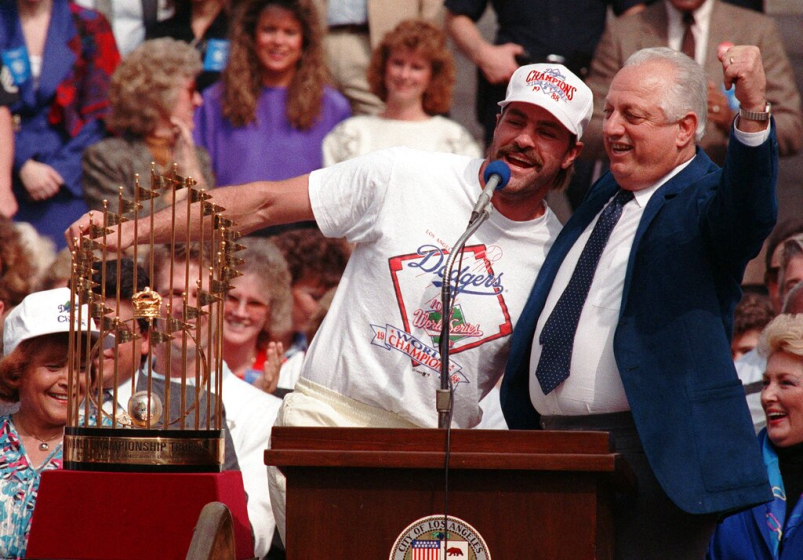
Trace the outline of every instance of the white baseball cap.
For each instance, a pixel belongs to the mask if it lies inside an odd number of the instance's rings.
[[[497,104],[502,107],[514,102],[528,103],[544,108],[579,139],[590,120],[593,112],[593,95],[589,87],[578,77],[562,64],[540,63],[523,66],[517,69],[509,81],[505,99]]]
[[[22,302],[11,311],[5,319],[3,333],[3,353],[8,356],[22,341],[40,336],[57,333],[69,332],[71,292],[69,288],[64,287],[50,290],[35,292],[25,297]],[[87,326],[89,317],[88,305],[83,305],[81,311],[81,323],[80,330],[85,333],[89,330]],[[96,336],[100,334],[92,320],[92,334]]]

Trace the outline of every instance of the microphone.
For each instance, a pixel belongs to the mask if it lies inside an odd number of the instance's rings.
[[[504,188],[507,184],[511,176],[511,172],[507,164],[501,160],[494,160],[488,164],[483,175],[485,186],[476,203],[472,211],[469,224],[473,223],[477,219],[481,213],[486,212],[494,191]]]
[[[483,175],[485,186],[473,210],[467,228],[454,245],[447,258],[443,274],[444,281],[441,288],[441,315],[443,319],[441,323],[441,333],[439,347],[441,357],[440,372],[440,389],[436,390],[436,408],[439,418],[439,428],[446,428],[450,427],[452,408],[452,392],[449,373],[449,350],[451,309],[454,296],[452,292],[452,273],[456,257],[462,258],[462,252],[469,237],[474,234],[490,215],[489,205],[494,191],[505,187],[511,176],[511,172],[507,164],[499,159],[489,163]]]

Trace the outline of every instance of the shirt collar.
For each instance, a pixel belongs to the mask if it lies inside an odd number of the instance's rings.
[[[696,155],[695,156],[673,168],[669,173],[664,176],[655,183],[645,188],[634,191],[634,199],[637,205],[641,208],[645,207],[654,193],[661,187],[668,182],[690,164],[695,159]]]

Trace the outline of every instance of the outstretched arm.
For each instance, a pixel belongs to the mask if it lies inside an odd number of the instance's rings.
[[[223,215],[234,222],[237,230],[245,234],[270,225],[314,220],[308,191],[309,174],[278,182],[261,181],[211,190],[213,203],[225,209]],[[173,222],[172,207],[168,207],[153,215],[154,242],[165,243],[170,241],[171,226]],[[69,227],[65,234],[68,244],[72,246],[73,240],[86,231],[91,221],[99,225],[102,221],[102,215],[97,212],[90,212],[83,216]],[[200,237],[201,219],[197,202],[190,205],[190,231],[194,238]],[[133,222],[125,222],[122,226],[120,249],[125,249],[135,244]],[[138,225],[138,239],[142,243],[149,240],[151,219],[140,219]],[[187,205],[179,202],[176,206],[175,219],[177,224],[185,224],[187,219]],[[108,236],[108,250],[117,250],[117,234]]]

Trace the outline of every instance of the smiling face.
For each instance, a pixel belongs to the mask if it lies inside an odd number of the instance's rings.
[[[385,86],[387,90],[387,102],[391,104],[397,103],[405,105],[422,102],[423,96],[430,84],[432,76],[432,66],[430,60],[420,52],[407,49],[395,49],[390,54],[385,65]]]
[[[761,403],[765,413],[767,422],[767,434],[772,443],[778,447],[786,447],[803,442],[803,357],[781,351],[777,351],[770,355],[763,378],[763,386],[761,394]]]
[[[65,425],[67,421],[68,379],[68,347],[66,335],[46,335],[38,338],[35,350],[31,355],[30,362],[20,380],[19,391],[20,411],[23,412],[32,429],[41,431],[51,428]]]
[[[240,346],[249,345],[255,348],[260,334],[265,329],[270,313],[270,295],[265,289],[264,284],[255,273],[246,273],[230,281],[233,288],[229,291],[224,311],[224,325],[223,336],[225,344]]]
[[[260,13],[255,32],[255,45],[256,55],[262,67],[264,85],[285,87],[289,85],[293,78],[302,55],[303,43],[303,31],[302,24],[291,11],[277,6],[268,6]]]
[[[654,61],[622,68],[615,77],[605,101],[603,127],[604,148],[610,160],[610,171],[623,189],[634,191],[646,188],[652,185],[694,154],[694,142],[693,135],[698,121],[692,113],[675,122],[668,121],[660,104],[662,98],[673,84],[675,70],[668,63]]]
[[[498,119],[492,143],[488,150],[489,160],[501,159],[507,163],[511,171],[511,178],[506,187],[495,194],[493,200],[494,206],[510,219],[530,219],[508,215],[516,209],[525,214],[541,207],[541,202],[545,194],[554,187],[559,172],[570,168],[582,149],[582,143],[571,144],[572,135],[555,117],[544,108],[528,103],[514,102],[507,105]]]

